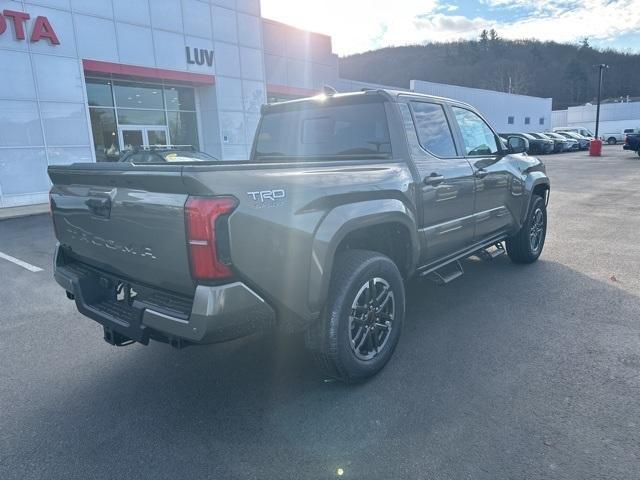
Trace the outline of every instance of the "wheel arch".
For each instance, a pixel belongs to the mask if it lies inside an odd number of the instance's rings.
[[[418,231],[414,213],[402,201],[395,199],[377,199],[338,206],[329,212],[316,230],[313,241],[309,279],[309,307],[312,312],[319,312],[327,296],[335,257],[338,252],[346,248],[355,248],[376,251],[391,257],[396,262],[400,261],[404,265],[397,265],[405,279],[412,274],[417,264],[419,253]]]
[[[545,204],[548,204],[550,193],[550,182],[548,177],[542,172],[535,172],[536,175],[531,174],[527,180],[525,186],[525,191],[527,192],[526,201],[523,205],[523,209],[521,213],[520,226],[523,225],[531,205],[534,195],[541,195],[545,200]]]

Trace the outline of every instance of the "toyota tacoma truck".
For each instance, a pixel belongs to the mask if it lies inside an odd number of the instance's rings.
[[[474,255],[489,259],[506,252],[513,262],[525,264],[537,261],[545,242],[550,183],[541,160],[525,154],[526,139],[513,138],[504,144],[476,109],[459,101],[385,89],[341,94],[330,91],[314,97],[264,106],[249,160],[236,162],[211,161],[92,163],[50,167],[50,203],[56,237],[55,278],[81,313],[103,325],[104,339],[115,346],[159,340],[176,347],[219,342],[274,328],[287,332],[302,332],[308,350],[327,373],[347,383],[360,382],[377,373],[389,360],[399,340],[405,315],[405,282],[412,277],[428,277],[444,285],[464,273],[460,260]]]

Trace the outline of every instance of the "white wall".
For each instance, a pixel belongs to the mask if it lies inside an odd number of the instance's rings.
[[[640,128],[640,102],[623,103],[602,104],[600,110],[600,119],[599,134],[620,133],[625,129],[632,128]],[[582,106],[570,107],[567,110],[567,126],[584,126],[595,132],[596,105],[586,105]]]
[[[337,55],[332,53],[332,38],[326,35],[301,30],[285,24],[268,19],[262,19],[265,64],[267,84],[271,86],[282,87],[290,87],[295,91],[306,91],[310,94],[325,85],[333,85],[337,79]]]
[[[535,132],[549,130],[551,126],[551,111],[552,99],[512,94],[494,91],[457,86],[416,80],[411,80],[410,89],[416,92],[449,98],[468,103],[480,111],[483,115],[499,133],[522,132]],[[514,121],[513,125],[508,123],[509,116],[513,116]],[[528,116],[529,124],[525,123]]]
[[[8,19],[6,31],[0,35],[0,207],[14,206],[46,202],[50,185],[46,172],[47,165],[95,160],[89,121],[82,59],[216,75],[216,86],[197,86],[199,134],[203,150],[226,159],[243,159],[247,157],[259,116],[259,106],[267,100],[259,0],[0,0],[0,13],[5,9],[29,13],[25,40],[17,40],[12,22]],[[61,42],[52,46],[46,39],[33,44],[29,39],[37,15],[47,17]],[[213,66],[187,64],[185,46],[214,50]]]
[[[18,40],[12,23],[8,18],[6,31],[0,36],[0,207],[7,207],[46,202],[50,184],[46,172],[47,165],[93,160],[93,156],[86,110],[86,95],[82,70],[78,55],[81,44],[76,38],[72,14],[65,2],[43,1],[33,3],[59,5],[66,8],[51,8],[26,2],[0,0],[0,11],[7,10],[26,12],[32,17],[25,25],[26,40]],[[60,45],[51,45],[46,39],[33,44],[29,39],[36,16],[46,16],[53,26],[59,40]]]
[[[559,127],[563,127],[567,126],[567,114],[568,114],[567,110],[558,110],[556,111],[552,111],[552,117],[551,124],[552,128]]]

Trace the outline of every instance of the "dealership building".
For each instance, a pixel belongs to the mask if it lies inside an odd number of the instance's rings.
[[[247,159],[263,103],[317,94],[323,85],[332,85],[343,91],[370,85],[339,78],[337,59],[329,36],[307,32],[261,17],[259,0],[0,0],[0,208],[46,203],[50,185],[45,169],[49,165],[115,160],[127,149],[149,145],[190,145],[217,158],[228,160]],[[529,118],[531,132],[550,122],[550,101],[534,98],[530,115],[503,110],[490,111],[489,121]],[[416,91],[451,96],[426,82],[411,82]],[[482,105],[482,98],[497,92],[476,91],[461,99]],[[466,89],[452,92],[462,96]]]

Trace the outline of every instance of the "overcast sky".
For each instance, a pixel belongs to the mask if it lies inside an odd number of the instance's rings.
[[[482,29],[495,28],[501,37],[513,39],[531,38],[576,43],[587,35],[592,46],[608,47],[640,53],[640,0],[464,0],[457,2],[436,0],[261,0],[263,16],[305,29],[332,35],[334,52],[343,55],[389,46],[472,38],[476,38]]]

